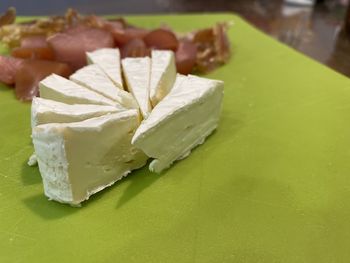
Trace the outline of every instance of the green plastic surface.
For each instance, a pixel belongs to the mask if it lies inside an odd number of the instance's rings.
[[[191,155],[160,175],[149,173],[145,167],[93,197],[79,209],[47,200],[43,193],[40,175],[37,168],[29,168],[26,163],[32,151],[30,136],[30,105],[21,103],[15,99],[13,90],[0,86],[0,262],[293,262],[349,262],[350,255],[350,81],[345,77],[309,59],[259,32],[238,17],[228,14],[204,15],[145,16],[128,18],[132,23],[153,28],[164,22],[179,31],[186,31],[211,25],[217,21],[234,20],[234,25],[229,33],[234,55],[229,63],[207,76],[225,81],[224,107],[219,128],[203,145],[195,149]]]

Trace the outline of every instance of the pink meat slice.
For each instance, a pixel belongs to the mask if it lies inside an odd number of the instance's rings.
[[[48,46],[46,38],[46,36],[42,35],[39,35],[35,36],[30,36],[24,37],[21,41],[21,47],[26,48],[39,48],[46,47]]]
[[[192,42],[185,40],[180,40],[178,48],[175,54],[176,64],[177,69],[178,73],[184,74],[186,75],[192,72],[194,68],[196,62],[197,50],[196,46]]]
[[[15,82],[15,77],[16,73],[21,67],[23,63],[22,59],[5,56],[0,56],[0,82],[10,85],[13,85]]]
[[[32,60],[28,59],[24,60],[22,65],[17,71],[15,75],[15,88],[16,96],[19,100],[24,101],[30,101],[35,96],[39,96],[38,86],[39,82],[46,77],[53,73],[60,75],[64,77],[68,77],[72,72],[71,68],[67,64],[53,61],[41,60]]]
[[[143,39],[149,32],[148,30],[140,28],[130,28],[122,29],[124,28],[118,29],[119,28],[115,28],[109,32],[113,33],[112,34],[114,38],[115,42],[118,47],[122,46],[135,39]]]
[[[54,52],[55,60],[69,64],[74,71],[86,65],[86,51],[93,51],[97,49],[109,47],[114,47],[114,40],[112,34],[102,29],[92,28],[84,26],[76,26],[78,27],[71,28],[62,33],[58,33],[49,38],[48,41]]]
[[[153,30],[146,35],[145,35],[143,39],[147,46],[152,48],[164,50],[173,50],[174,52],[177,50],[179,43],[175,33],[170,30],[162,28],[158,28],[158,29]]]
[[[151,56],[151,54],[150,50],[145,44],[143,40],[138,38],[131,39],[128,43],[121,47],[121,56],[122,58],[129,57],[138,57]]]

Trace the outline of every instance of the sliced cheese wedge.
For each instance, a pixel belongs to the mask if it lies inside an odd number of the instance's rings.
[[[102,95],[112,100],[129,109],[138,108],[138,104],[137,103],[131,94],[121,89],[116,87],[113,83],[102,70],[99,66],[95,64],[91,64],[82,68],[78,70],[72,75],[70,76],[70,80],[89,89]]]
[[[32,135],[35,151],[38,161],[39,169],[43,180],[45,195],[51,199],[64,203],[68,203],[72,205],[79,205],[82,201],[86,200],[93,194],[113,184],[128,174],[131,170],[139,168],[145,165],[147,158],[142,152],[131,145],[131,139],[139,123],[137,110],[129,110],[118,113],[110,114],[94,118],[79,122],[69,123],[55,123],[39,125],[34,128]]]
[[[149,169],[155,172],[160,172],[168,167],[175,161],[184,158],[190,154],[192,148],[204,142],[205,138],[213,132],[218,124],[223,95],[223,82],[209,79],[192,76],[184,77],[178,76],[173,89],[152,111],[149,117],[141,123],[132,140],[132,144],[154,159],[150,164]]]
[[[55,74],[53,74],[43,79],[39,84],[40,97],[43,98],[65,103],[68,104],[86,104],[109,105],[116,105],[117,103],[95,92],[73,82],[69,80]]]
[[[151,70],[150,89],[150,98],[152,106],[154,107],[169,93],[173,86],[176,78],[176,68],[174,54],[172,51],[158,50],[152,50]]]
[[[118,48],[112,49],[114,48],[104,48],[91,52],[87,52],[87,59],[89,64],[97,64],[118,88],[123,89],[123,84],[121,74],[120,57],[120,53]]]
[[[122,60],[122,66],[124,75],[127,85],[128,89],[134,96],[137,101],[140,108],[141,114],[145,120],[151,112],[151,106],[149,98],[149,89],[150,77],[151,63],[149,57],[144,57],[142,58],[126,58]]]
[[[64,123],[77,122],[85,120],[90,118],[97,117],[110,113],[114,113],[127,110],[119,105],[118,107],[112,106],[103,105],[81,104],[74,104],[72,105],[37,97],[34,97],[32,101],[31,112],[31,124],[32,128],[36,126],[41,124],[52,123]]]

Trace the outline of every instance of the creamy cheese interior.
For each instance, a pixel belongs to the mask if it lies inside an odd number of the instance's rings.
[[[151,70],[150,91],[150,97],[151,103],[153,107],[155,106],[169,93],[173,86],[176,78],[176,68],[174,54],[172,51],[160,50],[152,50]]]
[[[41,124],[52,123],[63,123],[76,122],[84,120],[91,118],[101,116],[110,113],[114,113],[126,110],[125,108],[121,107],[103,105],[81,104],[75,104],[71,105],[51,100],[36,97],[32,99],[31,114],[31,126],[34,127]]]
[[[80,69],[70,76],[70,80],[74,81],[76,83],[85,87],[106,97],[114,101],[127,108],[139,108],[137,103],[131,94],[115,86],[113,82],[107,76],[97,64],[91,64]]]
[[[136,110],[129,110],[121,112],[110,114],[94,118],[79,122],[69,123],[54,123],[39,125],[33,128],[32,137],[41,175],[43,179],[45,194],[51,199],[61,202],[76,205],[87,199],[93,194],[111,185],[115,182],[128,174],[131,170],[139,168],[146,164],[147,157],[141,151],[131,145],[131,139],[135,131],[139,124],[138,114]]]
[[[149,91],[150,77],[151,63],[149,57],[144,57],[142,58],[126,58],[122,60],[122,66],[125,79],[129,90],[134,96],[137,101],[140,108],[141,114],[145,120],[151,112],[151,106],[149,98]]]
[[[186,157],[195,146],[204,142],[205,138],[217,127],[220,114],[223,95],[223,82],[192,76],[185,78],[182,76],[178,76],[175,86],[172,90],[152,111],[148,118],[141,123],[132,140],[132,144],[142,150],[150,157],[154,158],[149,167],[151,171],[160,172],[170,166],[174,161]]]
[[[108,105],[116,105],[117,103],[95,92],[73,82],[69,80],[55,74],[51,74],[39,83],[39,89],[41,98],[49,99],[68,104],[85,104]]]
[[[123,89],[123,84],[121,74],[120,57],[120,53],[118,48],[101,48],[103,49],[99,49],[92,52],[87,52],[87,59],[89,64],[94,64],[98,65],[113,82],[118,88]]]

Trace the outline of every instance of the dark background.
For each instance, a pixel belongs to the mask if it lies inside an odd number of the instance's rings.
[[[136,14],[145,13],[192,12],[224,12],[241,11],[241,9],[250,8],[257,4],[261,4],[269,7],[277,5],[283,1],[265,0],[256,1],[254,0],[172,0],[96,0],[59,0],[55,1],[43,0],[34,0],[29,1],[19,0],[12,1],[6,0],[1,0],[0,9],[5,9],[9,6],[15,6],[19,15],[50,15],[64,12],[69,7],[75,8],[84,13],[109,14]]]
[[[46,0],[26,1],[18,1],[0,0],[0,12],[4,12],[10,6],[16,7],[18,15],[44,15],[63,14],[68,7],[72,7],[82,13],[89,14],[134,14],[167,13],[202,12],[234,12],[239,14],[251,23],[268,34],[307,55],[350,77],[350,46],[349,35],[343,30],[343,26],[346,13],[348,0],[318,0],[313,7],[300,6],[286,3],[282,0],[172,0],[102,0],[97,1],[89,0],[66,0],[50,1]]]

